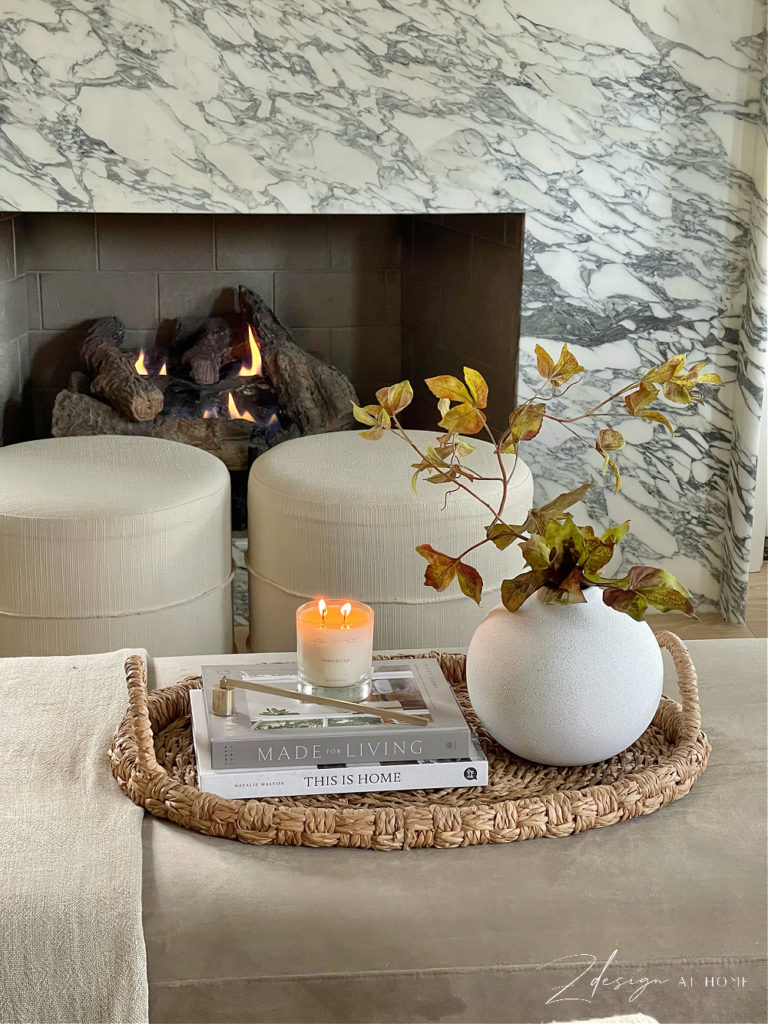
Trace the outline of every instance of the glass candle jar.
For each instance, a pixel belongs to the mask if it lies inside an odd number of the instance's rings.
[[[328,599],[304,603],[296,612],[298,680],[301,684],[321,688],[343,688],[363,686],[369,683],[371,678],[374,622],[374,610],[362,602]]]

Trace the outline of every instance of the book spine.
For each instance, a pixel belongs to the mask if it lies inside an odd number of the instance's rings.
[[[314,739],[292,740],[288,737],[268,737],[264,736],[232,741],[215,737],[211,737],[211,762],[213,770],[246,770],[251,769],[300,767],[308,765],[363,764],[385,761],[430,761],[471,757],[470,730],[465,728],[411,728],[383,735],[379,732],[369,738],[358,735],[354,737],[333,736]]]
[[[488,764],[485,758],[452,762],[387,765],[364,765],[325,770],[306,768],[271,769],[266,771],[220,772],[201,769],[198,781],[200,790],[231,799],[248,799],[282,796],[429,789],[458,788],[488,785]]]

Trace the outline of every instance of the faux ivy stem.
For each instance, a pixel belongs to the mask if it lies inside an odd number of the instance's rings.
[[[639,386],[638,382],[634,382],[626,386],[597,405],[587,412],[575,417],[563,419],[545,414],[548,418],[560,423],[572,423],[589,417],[595,414],[599,409],[612,402],[634,388]]]
[[[443,476],[446,482],[455,485],[469,494],[487,508],[493,517],[493,522],[500,521],[500,514],[495,511],[492,506],[459,480],[453,479],[439,468],[435,466],[434,469],[439,475]],[[391,418],[397,429],[395,433],[406,441],[416,453],[422,461],[427,461],[426,456],[408,436],[395,415]]]
[[[486,538],[474,544],[468,548],[457,557],[457,561],[462,561],[467,554],[480,547],[490,542],[490,538]]]

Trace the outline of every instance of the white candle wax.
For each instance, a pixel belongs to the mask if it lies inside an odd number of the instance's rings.
[[[296,612],[298,677],[302,683],[324,687],[349,687],[368,682],[371,676],[374,620],[374,610],[366,604],[339,600],[329,600],[325,602],[312,601],[301,606]]]

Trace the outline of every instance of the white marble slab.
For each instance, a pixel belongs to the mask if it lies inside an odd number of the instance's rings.
[[[0,0],[0,207],[13,210],[376,212],[525,211],[526,218],[521,375],[523,393],[530,379],[535,341],[571,343],[591,372],[589,388],[623,382],[626,373],[680,351],[710,362],[731,384],[700,409],[684,410],[677,438],[654,437],[654,449],[635,448],[622,458],[627,483],[623,495],[593,494],[588,511],[599,519],[631,516],[634,533],[626,545],[629,561],[659,563],[684,577],[707,607],[716,603],[733,619],[743,613],[755,486],[759,410],[765,370],[766,300],[765,148],[758,86],[765,69],[766,4],[761,0],[473,0],[356,0],[340,5],[307,0],[197,4],[190,0]],[[554,434],[527,454],[544,495],[582,480],[575,439],[561,448]]]

